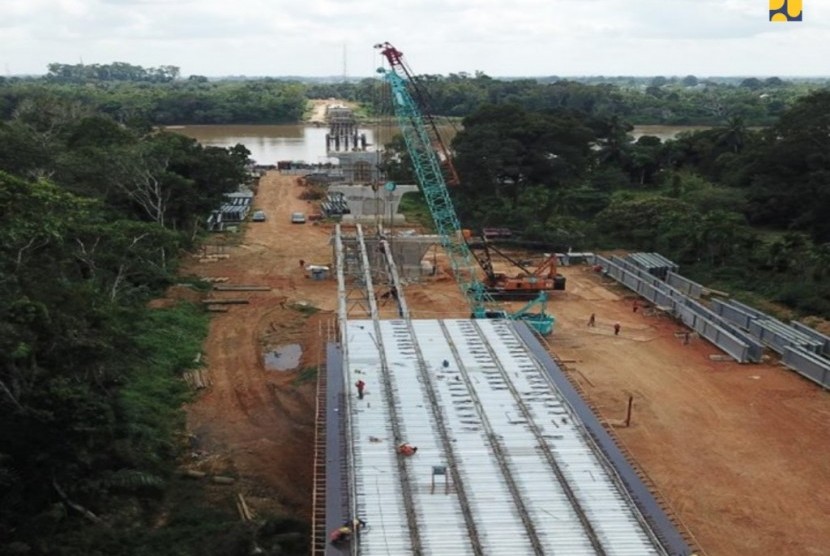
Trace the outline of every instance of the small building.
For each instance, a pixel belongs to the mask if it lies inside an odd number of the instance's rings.
[[[237,225],[246,219],[250,212],[254,196],[254,192],[246,188],[241,188],[238,191],[224,194],[225,200],[218,210],[212,211],[206,222],[208,231],[222,231],[229,225]]]

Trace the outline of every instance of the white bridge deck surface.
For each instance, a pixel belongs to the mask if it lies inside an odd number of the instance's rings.
[[[493,430],[545,554],[571,556],[596,554],[586,531],[545,456],[534,429],[542,435],[590,523],[605,554],[640,556],[664,553],[648,533],[633,503],[613,478],[608,466],[594,451],[581,426],[559,392],[513,330],[513,324],[502,320],[412,320],[417,339],[414,343],[404,320],[380,321],[380,341],[371,320],[356,320],[347,322],[348,361],[344,367],[352,401],[350,441],[354,443],[356,499],[359,516],[369,523],[359,540],[359,555],[403,555],[413,552],[397,463],[395,446],[404,441],[418,447],[418,453],[405,461],[423,554],[442,556],[475,553],[451,476],[436,477],[435,492],[430,493],[433,465],[446,465],[447,460],[419,368],[415,349],[419,347],[426,363],[431,388],[435,391],[484,554],[515,556],[534,553],[529,536],[486,431]],[[403,438],[394,439],[381,375],[379,345],[385,350]],[[361,378],[367,385],[364,400],[358,400],[353,384]],[[529,425],[513,392],[517,392],[533,420]],[[445,494],[444,479],[450,482],[449,494]]]

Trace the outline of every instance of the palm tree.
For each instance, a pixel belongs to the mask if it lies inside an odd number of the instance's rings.
[[[727,122],[726,126],[720,129],[720,135],[718,139],[718,144],[724,144],[734,153],[739,153],[743,148],[746,142],[747,130],[742,116],[732,116]]]

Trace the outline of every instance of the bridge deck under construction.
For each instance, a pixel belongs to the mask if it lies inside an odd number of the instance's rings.
[[[339,344],[329,345],[325,393],[317,411],[325,414],[325,431],[319,430],[315,461],[322,462],[321,449],[325,444],[325,478],[315,478],[315,493],[325,493],[325,520],[315,511],[315,554],[388,555],[600,555],[688,555],[691,551],[617,447],[526,324],[509,320],[467,319],[421,320],[411,318],[395,265],[383,240],[387,272],[371,266],[360,225],[347,246],[338,225],[335,234],[339,305]],[[378,276],[398,292],[399,320],[380,320],[372,281]],[[324,542],[323,533],[355,517],[369,523],[348,545],[340,548]],[[350,318],[348,299],[365,312],[365,318]],[[401,455],[396,448],[405,442],[418,448],[414,455]],[[345,270],[348,259],[356,263],[347,281]],[[365,382],[365,394],[359,397],[355,383]]]
[[[358,540],[357,554],[625,554],[636,555],[681,553],[665,548],[620,481],[615,470],[593,444],[580,419],[510,322],[483,320],[349,320],[346,327],[348,360],[343,369],[347,385],[362,380],[367,384],[364,399],[359,399],[353,386],[346,404],[355,510],[369,525]],[[394,448],[403,441],[419,447],[414,457],[398,456]]]

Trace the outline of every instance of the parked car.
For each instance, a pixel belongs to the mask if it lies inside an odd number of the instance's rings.
[[[267,217],[265,212],[261,210],[257,210],[253,213],[252,217],[252,221],[255,222],[262,222],[266,221]]]
[[[304,213],[300,212],[295,212],[291,214],[291,223],[301,224],[306,222],[306,217]]]

